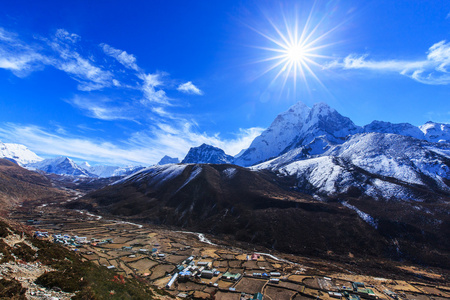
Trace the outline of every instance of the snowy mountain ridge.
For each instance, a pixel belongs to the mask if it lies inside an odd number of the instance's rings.
[[[450,124],[446,124],[430,122],[420,126],[415,126],[408,123],[395,124],[390,122],[376,121],[362,127],[356,125],[348,118],[341,115],[334,109],[323,103],[317,103],[311,109],[302,102],[298,102],[292,106],[289,110],[278,115],[269,127],[259,136],[255,138],[248,149],[234,161],[235,164],[243,166],[251,166],[275,158],[292,150],[304,147],[304,149],[310,148],[314,148],[314,155],[318,155],[322,154],[330,147],[345,142],[347,137],[355,134],[372,132],[407,136],[435,143],[438,142],[450,142]],[[318,139],[320,139],[323,147],[318,147]]]
[[[139,166],[129,166],[123,167],[117,166],[103,165],[99,165],[91,166],[89,163],[85,162],[79,165],[79,166],[86,171],[91,174],[95,175],[95,177],[104,178],[110,177],[114,177],[128,175],[137,171],[144,168],[145,167]]]
[[[335,196],[348,193],[370,196],[376,199],[387,199],[423,201],[427,192],[450,194],[450,143],[434,143],[405,136],[393,134],[373,133],[364,133],[351,136],[342,144],[332,146],[320,156],[305,158],[304,153],[304,148],[295,149],[279,157],[250,168],[256,170],[268,169],[287,176],[293,176],[297,178],[297,188],[316,195],[327,196]]]
[[[97,177],[90,173],[76,164],[73,160],[67,157],[58,157],[56,158],[46,159],[38,162],[27,164],[26,168],[30,170],[39,170],[47,173],[51,173],[59,175],[65,175],[85,177]]]

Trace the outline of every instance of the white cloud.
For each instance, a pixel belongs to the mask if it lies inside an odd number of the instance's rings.
[[[448,69],[450,65],[450,44],[443,40],[431,46],[428,51],[426,59],[409,61],[403,60],[380,60],[382,61],[369,60],[367,54],[363,55],[357,55],[353,54],[349,55],[342,60],[336,60],[327,64],[324,68],[338,68],[350,70],[353,69],[363,69],[381,72],[396,72],[402,75],[407,76],[421,83],[435,85],[445,85],[450,84],[450,70]]]
[[[81,37],[78,35],[74,33],[69,33],[67,30],[63,29],[58,29],[55,34],[55,36],[59,39],[68,41],[72,43],[75,43],[81,40]]]
[[[86,112],[89,117],[104,120],[134,120],[134,116],[133,116],[130,108],[125,106],[118,106],[111,100],[106,97],[91,97],[76,95],[71,99],[66,101],[79,109],[80,109]]]
[[[74,46],[81,38],[76,34],[70,33],[63,29],[58,29],[50,41],[44,38],[34,41],[42,44],[34,45],[28,45],[21,40],[14,34],[0,28],[0,68],[11,70],[17,77],[24,77],[34,71],[42,69],[45,66],[50,65],[66,73],[74,79],[79,82],[78,89],[84,91],[91,91],[113,86],[113,74],[109,71],[97,66],[88,58],[84,57],[76,51]],[[44,41],[47,45],[41,43]]]
[[[17,35],[0,28],[0,68],[9,70],[19,77],[24,77],[36,69],[41,69],[49,61],[46,57],[40,54],[33,48],[23,43],[17,36]]]
[[[180,84],[177,89],[177,90],[182,92],[185,93],[190,94],[203,95],[203,92],[198,88],[190,81],[187,82],[182,84]]]
[[[91,59],[84,57],[77,52],[72,45],[79,40],[79,35],[71,34],[64,30],[59,29],[52,40],[47,44],[60,56],[50,61],[54,67],[65,72],[80,83],[77,89],[84,91],[98,90],[115,85],[113,81],[114,77],[110,71],[102,69],[101,67],[94,65],[94,63]]]
[[[25,77],[31,72],[38,67],[42,67],[41,61],[43,61],[43,57],[37,53],[31,52],[26,51],[21,53],[4,51],[6,50],[0,48],[0,68],[9,70],[13,72],[17,77]]]
[[[139,76],[143,81],[142,90],[144,94],[144,98],[142,102],[144,104],[161,104],[166,105],[170,104],[170,100],[167,96],[164,90],[160,89],[157,89],[157,87],[162,85],[159,74],[140,74]]]
[[[14,42],[17,38],[18,37],[14,34],[7,31],[3,28],[0,27],[0,40],[6,42]]]
[[[136,63],[136,59],[133,54],[129,54],[125,51],[114,48],[107,44],[102,43],[104,44],[100,44],[105,54],[106,54],[114,58],[118,61],[123,65],[128,68],[138,71],[140,70]]]
[[[59,61],[55,63],[55,67],[65,72],[71,76],[71,77],[79,82],[78,89],[84,91],[88,91],[97,90],[114,85],[113,80],[113,76],[111,72],[103,70],[95,66],[90,62],[86,59],[80,57],[78,53],[74,52],[75,53],[71,53],[71,57],[64,61]]]
[[[236,138],[225,142],[223,146],[224,151],[226,148],[226,153],[233,155],[233,156],[239,154],[240,151],[249,147],[252,141],[264,131],[265,128],[255,127],[244,129],[240,128],[238,133],[236,134]]]

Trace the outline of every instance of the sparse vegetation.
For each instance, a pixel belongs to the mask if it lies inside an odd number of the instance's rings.
[[[23,300],[27,299],[25,296],[26,288],[22,287],[21,283],[16,280],[12,279],[13,280],[8,280],[4,278],[0,279],[0,299],[3,300]]]
[[[112,271],[87,261],[83,261],[79,255],[59,245],[51,243],[47,241],[35,239],[27,235],[25,236],[33,245],[39,249],[37,252],[25,243],[21,242],[11,247],[2,240],[0,240],[0,253],[2,253],[0,263],[17,260],[27,263],[38,261],[42,264],[55,269],[55,271],[45,272],[35,280],[35,283],[40,285],[48,289],[60,289],[65,292],[76,293],[73,299],[153,299],[154,294],[152,288],[146,283],[133,278],[123,278]],[[0,299],[25,299],[26,288],[23,288],[19,281],[3,279],[0,280]],[[10,235],[9,227],[4,221],[0,223],[0,231],[6,236]]]

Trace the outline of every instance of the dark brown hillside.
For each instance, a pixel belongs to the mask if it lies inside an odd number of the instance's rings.
[[[316,201],[307,195],[292,191],[287,187],[292,186],[289,178],[279,178],[276,174],[267,171],[257,172],[231,165],[186,165],[182,172],[165,180],[160,175],[167,171],[160,167],[138,174],[122,182],[89,194],[77,201],[69,204],[71,208],[84,208],[132,218],[141,222],[179,226],[189,230],[211,233],[217,235],[233,235],[238,241],[248,242],[291,253],[314,255],[326,255],[332,252],[336,254],[346,255],[350,252],[363,256],[390,256],[393,252],[387,240],[372,227],[360,219],[355,212],[337,203],[325,203]]]
[[[45,177],[35,172],[29,171],[6,159],[0,159],[0,205],[2,209],[7,209],[27,201],[44,201],[46,202],[67,197],[66,193],[55,188],[53,188],[51,182]]]

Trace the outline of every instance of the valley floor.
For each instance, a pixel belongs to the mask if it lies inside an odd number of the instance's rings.
[[[274,253],[262,248],[238,247],[232,242],[219,240],[199,234],[172,230],[145,224],[137,224],[107,217],[96,216],[83,211],[67,210],[52,205],[33,208],[22,207],[9,214],[9,218],[30,226],[32,230],[47,233],[42,235],[42,239],[57,240],[72,250],[77,252],[85,259],[114,270],[119,274],[117,278],[137,276],[179,298],[191,297],[197,299],[252,299],[259,296],[269,300],[296,299],[370,299],[439,300],[450,299],[450,289],[447,270],[425,268],[387,261],[371,261],[355,260],[355,264],[323,259],[317,259]],[[364,268],[365,264],[372,267]],[[365,284],[358,286],[357,282]]]

